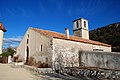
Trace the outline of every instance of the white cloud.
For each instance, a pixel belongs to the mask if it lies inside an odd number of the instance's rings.
[[[3,39],[3,48],[12,47],[17,47],[22,39],[22,36],[17,36],[19,37],[6,38]]]

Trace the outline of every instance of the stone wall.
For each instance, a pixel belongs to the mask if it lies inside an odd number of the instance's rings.
[[[65,66],[69,67],[73,67],[71,66],[76,67],[80,66],[79,65],[79,53],[80,49],[82,51],[93,51],[93,49],[98,48],[102,49],[106,52],[110,52],[111,51],[111,47],[101,46],[89,44],[85,43],[77,42],[66,40],[65,40],[54,38],[53,41],[53,66],[56,64],[58,64],[63,67],[67,67]]]
[[[81,66],[92,67],[106,68],[107,69],[120,70],[120,53],[110,52],[90,52],[80,51],[79,54],[80,60],[80,64]]]
[[[58,39],[53,39],[53,68],[57,69],[55,68],[60,69],[66,67],[71,67],[75,66],[73,67],[77,66],[75,67],[79,66],[79,62],[77,61],[79,61],[79,57],[78,52],[79,54],[80,47],[74,43],[71,42],[66,40]]]
[[[40,74],[53,73],[52,68],[37,68],[32,66],[24,65],[24,69],[25,68],[30,71],[39,73]]]

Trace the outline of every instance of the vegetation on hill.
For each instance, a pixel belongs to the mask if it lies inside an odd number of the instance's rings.
[[[99,28],[95,29],[90,31],[90,39],[93,40],[98,41],[112,45],[112,51],[115,52],[120,52],[120,22],[112,24]]]

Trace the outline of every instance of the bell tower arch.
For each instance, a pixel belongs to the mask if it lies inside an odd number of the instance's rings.
[[[89,35],[88,24],[88,20],[87,20],[83,18],[79,18],[79,19],[73,21],[73,30],[74,36],[77,36],[82,38],[89,39]]]

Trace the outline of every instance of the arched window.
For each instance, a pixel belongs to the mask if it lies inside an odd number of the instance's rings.
[[[41,52],[43,49],[41,44],[41,46]]]
[[[76,23],[76,27],[79,28],[79,24],[77,20]]]
[[[29,39],[29,34],[27,36]]]
[[[29,33],[27,36],[27,45],[29,42]]]
[[[84,26],[86,29],[86,21],[84,21]]]

